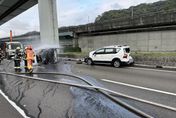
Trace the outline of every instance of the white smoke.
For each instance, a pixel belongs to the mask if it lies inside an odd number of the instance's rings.
[[[40,44],[42,45],[38,45],[37,47],[34,47],[34,50],[49,49],[54,48],[56,49],[61,48],[59,45],[55,44],[56,45],[46,44]]]

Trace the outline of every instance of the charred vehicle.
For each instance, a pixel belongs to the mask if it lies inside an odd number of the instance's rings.
[[[52,64],[57,63],[58,59],[57,54],[57,49],[53,48],[49,48],[51,49],[42,49],[37,51],[36,53],[36,57],[37,63],[48,64]]]

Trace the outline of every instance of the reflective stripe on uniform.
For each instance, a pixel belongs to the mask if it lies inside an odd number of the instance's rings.
[[[15,61],[21,61],[21,59],[15,59]]]

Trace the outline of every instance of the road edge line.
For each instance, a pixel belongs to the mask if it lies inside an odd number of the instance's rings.
[[[8,102],[11,106],[15,108],[15,111],[16,109],[19,113],[20,115],[21,113],[22,117],[27,118],[31,118],[29,117],[28,117],[24,111],[25,110],[23,110],[14,102],[7,97],[9,96],[6,96],[4,92],[0,89],[0,93]]]

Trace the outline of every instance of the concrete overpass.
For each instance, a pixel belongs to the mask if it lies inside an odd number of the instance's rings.
[[[38,1],[36,0],[0,0],[0,25],[1,25],[13,18],[18,15],[30,8],[38,3]]]
[[[33,32],[28,32],[28,33],[17,36],[15,36],[13,37],[13,41],[17,41],[22,43],[25,46],[31,44],[32,44],[34,48],[39,46],[37,45],[41,43],[40,34],[40,32],[32,31]],[[59,33],[59,38],[60,42],[59,43],[61,47],[73,47],[74,45],[74,33],[72,32],[61,32],[63,33]],[[10,37],[4,37],[6,38],[1,38],[0,40],[3,44],[3,42],[8,42],[10,41]]]
[[[133,51],[176,51],[176,32],[176,11],[169,12],[164,12],[152,14],[142,15],[137,16],[132,19],[130,18],[124,18],[114,19],[109,22],[100,22],[83,25],[77,26],[59,28],[60,32],[73,32],[73,38],[74,36],[73,45],[78,46],[82,48],[82,50],[86,52],[106,45],[123,44],[130,45]],[[40,32],[40,38],[43,44],[47,44],[52,45],[59,44],[58,33],[58,28],[56,10],[56,0],[13,0],[13,2],[9,0],[1,0],[0,5],[0,9],[3,9],[0,13],[0,20],[1,24],[2,24],[36,4],[39,3]]]
[[[58,31],[58,24],[57,17],[56,4],[56,0],[0,0],[0,25],[1,25],[6,22],[18,15],[25,11],[31,7],[38,3],[40,24],[40,36],[42,40],[42,44],[53,45],[59,46]]]
[[[90,51],[103,46],[112,45],[122,44],[123,45],[130,45],[133,51],[146,51],[144,52],[153,51],[170,51],[175,52],[176,50],[176,11],[170,11],[166,12],[160,12],[148,14],[142,14],[135,17],[133,19],[130,17],[114,19],[104,22],[99,22],[82,25],[77,26],[65,27],[59,28],[60,32],[73,31],[75,34],[75,38],[74,42],[85,52]]]

